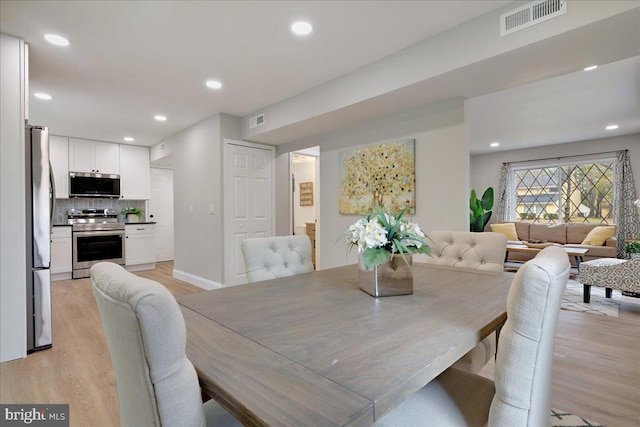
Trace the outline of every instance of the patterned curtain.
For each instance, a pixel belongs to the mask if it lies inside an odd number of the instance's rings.
[[[509,194],[511,186],[511,163],[503,163],[500,170],[499,181],[499,186],[497,196],[497,200],[495,216],[495,222],[499,222],[510,221],[513,210],[512,202],[512,199]]]
[[[624,249],[625,241],[629,239],[636,239],[640,238],[640,220],[638,210],[634,203],[636,199],[636,192],[628,150],[625,150],[616,152],[616,162],[614,170],[614,189],[613,216],[617,222],[617,254],[618,258],[624,258]]]

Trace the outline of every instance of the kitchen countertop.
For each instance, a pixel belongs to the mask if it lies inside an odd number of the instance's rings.
[[[140,222],[133,222],[125,223],[125,225],[145,225],[156,224],[156,222],[152,221],[148,222],[142,221],[138,221]]]

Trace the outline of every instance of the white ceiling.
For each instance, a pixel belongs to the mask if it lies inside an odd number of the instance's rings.
[[[498,1],[205,1],[194,2],[174,1],[5,1],[0,2],[0,31],[25,39],[30,46],[30,93],[45,92],[54,96],[53,101],[41,101],[30,97],[30,122],[49,126],[53,134],[123,143],[123,136],[135,136],[137,145],[151,145],[219,112],[241,117],[301,93],[512,2]],[[490,72],[474,74],[472,97],[465,117],[472,137],[472,152],[484,152],[488,142],[499,139],[505,149],[537,144],[564,142],[603,136],[596,119],[605,118],[620,121],[622,133],[640,132],[638,113],[638,60],[629,60],[593,71],[536,82],[546,76],[521,76],[526,85],[490,93],[514,85],[509,81],[496,85]],[[308,37],[295,37],[288,28],[298,18],[312,22],[315,31]],[[48,32],[67,36],[72,45],[62,48],[48,44],[42,37]],[[203,82],[214,77],[225,85],[219,92],[206,88]],[[391,95],[408,97],[405,106],[417,103],[416,90]],[[547,93],[554,101],[541,103],[535,94]],[[154,114],[164,114],[170,119],[163,123],[153,121]],[[363,111],[358,112],[358,120],[367,120]]]

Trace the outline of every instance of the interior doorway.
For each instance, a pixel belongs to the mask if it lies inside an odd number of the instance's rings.
[[[155,168],[151,167],[151,197],[148,204],[148,208],[149,220],[156,222],[155,233],[156,262],[169,261],[174,260],[174,218],[173,211],[174,207],[173,196],[173,169]]]
[[[291,163],[290,167],[292,178],[292,190],[291,207],[292,227],[291,234],[305,234],[309,236],[312,246],[312,255],[314,266],[318,266],[317,255],[316,236],[318,232],[319,194],[319,147],[315,146],[307,149],[296,151],[291,153]]]

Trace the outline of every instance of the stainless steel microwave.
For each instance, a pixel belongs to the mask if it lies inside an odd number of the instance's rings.
[[[75,172],[70,172],[69,177],[69,197],[120,198],[120,176],[113,174],[85,173]]]

